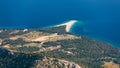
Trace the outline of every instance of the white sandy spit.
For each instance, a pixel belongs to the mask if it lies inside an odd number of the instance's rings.
[[[79,21],[76,20],[71,20],[67,22],[56,26],[61,26],[66,25],[66,32],[69,32],[72,26],[77,22]]]

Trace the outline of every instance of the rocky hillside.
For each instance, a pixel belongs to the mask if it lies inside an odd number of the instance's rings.
[[[79,65],[73,62],[68,61],[60,59],[53,58],[49,58],[45,57],[41,60],[36,60],[36,62],[33,68],[81,68]]]
[[[65,26],[58,26],[60,27],[55,27],[36,29],[4,29],[0,30],[0,68],[111,68],[109,67],[116,68],[120,68],[120,50],[112,45],[106,43],[101,41],[96,40],[83,36],[78,36],[71,33],[65,31]]]

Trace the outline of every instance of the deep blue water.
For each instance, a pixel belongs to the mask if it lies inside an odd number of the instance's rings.
[[[109,40],[111,44],[112,43],[118,44],[115,46],[119,47],[120,41],[120,4],[120,0],[0,0],[0,28],[37,28],[44,27],[57,24],[63,23],[64,21],[73,20],[73,19],[81,21],[84,23],[84,26],[80,27],[82,26],[75,27],[77,28],[73,30],[75,31],[77,30],[76,34],[81,34],[96,38],[100,38],[105,40]]]

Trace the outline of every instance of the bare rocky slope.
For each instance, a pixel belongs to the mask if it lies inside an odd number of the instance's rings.
[[[76,63],[64,60],[60,59],[51,58],[47,58],[45,57],[44,59],[40,60],[36,60],[36,62],[33,68],[81,68],[80,65],[76,64]]]

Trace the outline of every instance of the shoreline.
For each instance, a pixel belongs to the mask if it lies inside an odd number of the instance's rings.
[[[48,26],[36,28],[26,27],[0,27],[0,30],[4,30],[9,29],[7,30],[11,29],[9,30],[13,29],[14,30],[19,29],[17,30],[21,29],[19,30],[31,29],[35,29],[44,28],[57,27],[62,26],[66,26],[65,30],[67,31],[65,32],[70,32],[74,34],[76,34],[70,30],[72,30],[72,27],[74,27],[74,23],[75,24],[79,21],[75,20],[70,20],[68,21],[67,21],[61,24]],[[79,34],[81,33],[77,34],[78,35],[86,36],[87,37],[100,41],[105,42],[111,45],[120,49],[120,43],[116,43],[114,40],[110,40],[106,38],[94,35],[84,34]],[[78,22],[78,24],[79,24],[79,23]]]
[[[65,32],[70,32],[71,29],[73,25],[77,22],[79,21],[76,20],[71,20],[67,22],[62,24],[56,25],[57,27],[62,26],[66,25],[64,26],[66,26],[65,30],[67,31]]]
[[[115,43],[115,42],[106,38],[94,35],[81,34],[77,34],[80,35],[90,38],[94,40],[100,41],[108,44],[119,49],[120,49],[120,44],[119,43]]]

